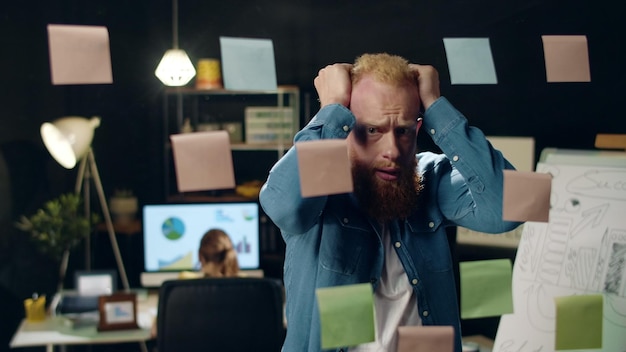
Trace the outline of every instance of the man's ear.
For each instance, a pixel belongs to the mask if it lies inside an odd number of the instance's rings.
[[[417,121],[416,132],[416,137],[421,127],[423,122],[423,118],[422,117],[418,117]]]

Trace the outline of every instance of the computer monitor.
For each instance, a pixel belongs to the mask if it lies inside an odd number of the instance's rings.
[[[200,269],[198,253],[201,238],[208,230],[216,228],[225,231],[230,237],[237,252],[239,265],[242,270],[258,269],[260,265],[259,203],[252,201],[248,202],[152,204],[143,206],[143,224],[144,260],[145,272],[176,272]]]

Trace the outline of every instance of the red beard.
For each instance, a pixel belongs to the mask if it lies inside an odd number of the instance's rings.
[[[402,169],[396,181],[384,181],[376,176],[373,168],[368,167],[354,160],[352,170],[354,185],[354,192],[362,208],[370,216],[380,222],[386,222],[395,219],[403,219],[408,217],[418,204],[418,197],[423,187],[421,179],[416,170],[417,160],[413,158],[411,163]]]

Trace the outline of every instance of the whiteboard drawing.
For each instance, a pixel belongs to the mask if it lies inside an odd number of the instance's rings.
[[[600,293],[604,295],[603,345],[602,349],[576,351],[595,351],[626,352],[626,168],[615,168],[595,166],[558,165],[538,163],[536,172],[550,173],[553,177],[549,223],[528,222],[524,225],[513,269],[513,293],[514,313],[502,316],[495,342],[493,352],[555,352],[555,322],[556,314],[555,297],[571,295],[596,294]]]

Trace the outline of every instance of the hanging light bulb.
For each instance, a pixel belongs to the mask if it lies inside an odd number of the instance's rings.
[[[194,66],[184,50],[180,49],[168,49],[165,53],[155,71],[155,75],[164,84],[168,86],[184,86],[195,76],[196,72]]]
[[[196,75],[196,71],[186,52],[182,49],[178,49],[178,7],[177,0],[172,0],[173,8],[173,48],[166,51],[155,71],[155,75],[164,84],[168,86],[184,86]]]

